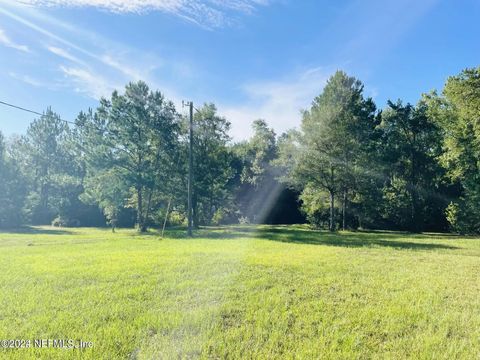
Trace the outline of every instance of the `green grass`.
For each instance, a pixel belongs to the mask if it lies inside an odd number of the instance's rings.
[[[0,339],[81,339],[94,342],[93,348],[84,350],[46,349],[24,349],[0,350],[0,358],[23,359],[86,359],[271,358],[352,358],[479,359],[480,352],[480,239],[440,235],[412,235],[390,232],[362,233],[347,232],[336,234],[312,231],[305,227],[266,227],[209,228],[199,231],[195,239],[184,239],[180,232],[170,232],[164,240],[154,232],[139,236],[132,230],[122,230],[114,234],[105,229],[74,229],[30,228],[14,232],[0,232]]]

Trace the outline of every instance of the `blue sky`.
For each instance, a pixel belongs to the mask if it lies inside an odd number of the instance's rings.
[[[197,104],[214,101],[221,113],[232,122],[232,134],[237,141],[250,135],[250,123],[257,118],[264,118],[279,133],[300,123],[300,110],[308,107],[314,97],[320,93],[328,77],[339,68],[363,81],[366,95],[374,98],[378,107],[384,107],[388,99],[416,102],[421,94],[435,88],[440,89],[448,76],[456,74],[464,68],[480,65],[480,2],[476,0],[318,0],[314,1],[270,0],[35,0],[0,1],[0,100],[42,111],[49,105],[64,118],[73,120],[80,111],[97,105],[99,96],[108,96],[114,88],[121,89],[128,81],[142,79],[174,101],[181,111],[181,100],[192,100]],[[23,133],[34,116],[0,106],[0,131],[6,134]]]

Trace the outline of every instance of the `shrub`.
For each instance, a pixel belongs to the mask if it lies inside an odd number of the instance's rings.
[[[449,224],[451,231],[462,234],[480,234],[480,222],[477,220],[479,217],[478,209],[476,204],[472,204],[472,202],[461,198],[458,202],[451,202],[448,206],[446,210],[446,217]]]
[[[79,220],[75,219],[69,219],[64,217],[58,216],[52,221],[51,225],[55,227],[76,227],[80,226],[80,224]]]
[[[249,217],[243,216],[241,216],[238,220],[239,224],[246,225],[246,224],[250,224],[250,222],[248,218]]]

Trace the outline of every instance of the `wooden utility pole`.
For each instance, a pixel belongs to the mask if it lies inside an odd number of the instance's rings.
[[[193,223],[192,214],[192,201],[193,179],[193,102],[191,101],[188,103],[189,107],[189,160],[188,183],[188,236],[192,238],[192,227]]]

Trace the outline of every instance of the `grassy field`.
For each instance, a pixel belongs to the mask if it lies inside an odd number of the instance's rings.
[[[81,350],[49,348],[12,349],[0,350],[0,358],[23,359],[84,359],[271,358],[352,358],[479,359],[480,352],[480,239],[438,235],[411,235],[391,232],[330,234],[297,227],[249,227],[205,229],[198,232],[195,239],[185,239],[180,232],[171,232],[162,240],[155,231],[142,236],[129,229],[113,234],[106,229],[57,229],[41,227],[12,232],[0,232],[0,339],[80,339],[93,342],[93,348]]]

